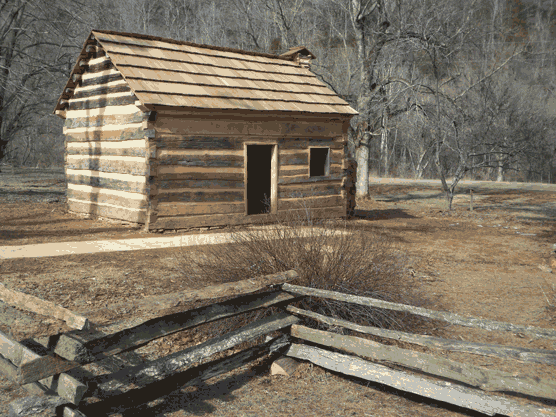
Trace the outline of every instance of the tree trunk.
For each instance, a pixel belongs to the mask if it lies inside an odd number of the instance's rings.
[[[367,197],[369,193],[369,167],[370,145],[370,132],[365,132],[356,153],[357,155],[357,170],[356,193],[356,197]]]
[[[388,117],[387,110],[385,109],[382,116],[382,124],[381,139],[380,152],[382,163],[382,167],[383,171],[381,176],[386,177],[388,176],[388,128],[387,130]]]

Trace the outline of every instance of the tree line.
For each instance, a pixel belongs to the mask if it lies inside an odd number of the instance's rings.
[[[350,154],[358,160],[358,195],[367,195],[368,175],[440,178],[449,201],[459,180],[466,177],[482,179],[556,182],[556,95],[556,0],[161,0],[154,2],[150,0],[0,0],[0,160],[24,165],[63,164],[62,121],[50,114],[90,30],[95,28],[147,34],[206,44],[279,54],[293,46],[304,45],[317,56],[311,68],[328,86],[352,104],[360,113],[352,121],[348,147]]]

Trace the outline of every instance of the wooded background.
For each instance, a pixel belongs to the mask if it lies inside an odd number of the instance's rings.
[[[448,195],[460,178],[556,182],[556,0],[157,0],[0,0],[0,160],[17,165],[46,166],[63,164],[63,121],[51,113],[89,32],[93,28],[148,34],[198,43],[280,54],[295,46],[304,45],[318,57],[312,63],[312,71],[361,113],[352,120],[349,149],[358,160],[358,194],[366,194],[367,166],[374,175],[442,179]]]

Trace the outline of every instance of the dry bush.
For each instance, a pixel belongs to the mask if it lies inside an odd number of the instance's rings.
[[[544,296],[546,301],[546,305],[545,307],[546,311],[550,318],[553,323],[556,323],[556,283],[550,283],[545,279],[546,286],[544,288],[539,283],[539,286]]]
[[[430,303],[415,278],[408,273],[406,256],[394,247],[393,241],[387,236],[355,228],[345,221],[315,219],[310,209],[294,210],[284,219],[269,214],[269,224],[259,224],[232,232],[233,243],[224,246],[220,245],[206,248],[202,257],[196,256],[189,251],[182,252],[179,258],[179,271],[195,286],[206,277],[217,277],[222,282],[231,282],[289,270],[296,270],[299,276],[292,284],[351,294],[418,306],[428,307]],[[427,322],[412,315],[312,297],[308,297],[297,304],[302,308],[332,317],[345,319],[359,324],[414,331],[427,328]],[[221,328],[228,330],[235,320],[229,318]],[[248,314],[243,318],[252,320],[256,315]]]

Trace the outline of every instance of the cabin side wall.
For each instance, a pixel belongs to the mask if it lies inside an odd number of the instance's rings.
[[[245,189],[246,185],[245,144],[263,144],[276,145],[277,153],[276,203],[274,207],[275,212],[280,215],[307,207],[315,208],[319,217],[338,217],[346,214],[343,168],[347,124],[346,120],[311,119],[279,121],[257,120],[247,116],[232,118],[220,115],[206,116],[165,113],[159,111],[155,122],[156,138],[156,163],[157,167],[152,186],[151,209],[148,229],[170,229],[250,223],[267,215],[246,215]],[[309,148],[313,146],[330,148],[330,171],[326,177],[309,177]]]
[[[148,150],[150,141],[154,136],[154,130],[149,129],[148,121],[149,113],[141,111],[135,104],[137,100],[119,72],[114,68],[107,56],[85,60],[86,68],[66,110],[66,120],[64,130],[66,138],[65,166],[66,170],[68,209],[73,212],[122,220],[137,223],[146,223],[149,188],[147,180],[150,172]]]

